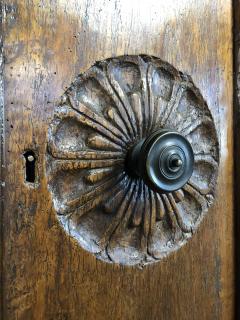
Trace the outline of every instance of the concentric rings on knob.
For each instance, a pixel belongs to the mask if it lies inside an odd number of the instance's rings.
[[[158,130],[153,133],[147,138],[134,147],[129,161],[134,162],[131,166],[137,175],[143,178],[144,182],[154,191],[165,193],[177,190],[187,183],[193,172],[194,156],[192,148],[189,142],[180,134],[174,131],[166,130]]]

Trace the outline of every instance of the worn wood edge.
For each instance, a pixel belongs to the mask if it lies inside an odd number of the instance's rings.
[[[4,297],[3,290],[3,222],[3,200],[4,178],[3,174],[4,164],[4,86],[3,65],[4,61],[3,56],[3,26],[4,8],[4,4],[0,1],[0,26],[1,24],[0,33],[0,249],[0,288],[0,317],[2,320],[3,314],[3,295]]]
[[[240,168],[239,164],[240,144],[240,81],[240,0],[233,0],[233,9],[232,13],[233,17],[233,90],[233,112],[234,146],[234,207],[235,231],[234,229],[235,237],[235,292],[236,290],[235,299],[235,307],[236,319],[240,319],[240,304],[239,306],[240,296],[239,288],[240,286],[240,245],[239,247],[240,235],[239,231],[240,229],[240,217],[238,213],[240,212],[240,199],[239,195],[240,185]]]

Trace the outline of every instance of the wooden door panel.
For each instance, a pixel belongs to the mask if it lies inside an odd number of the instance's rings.
[[[205,1],[103,1],[30,1],[15,1],[5,1],[4,12],[4,55],[5,155],[3,172],[5,177],[3,223],[3,319],[10,319],[233,319],[234,272],[233,242],[232,101],[232,65],[231,0]],[[191,76],[206,101],[213,116],[218,133],[220,157],[219,174],[216,199],[197,231],[186,245],[163,260],[140,269],[134,266],[130,267],[102,262],[81,248],[78,243],[66,234],[58,222],[47,185],[46,166],[46,155],[48,130],[61,95],[77,76],[91,67],[97,61],[126,54],[131,55],[147,54],[159,57]],[[36,179],[34,184],[26,182],[24,152],[34,150],[36,157]]]

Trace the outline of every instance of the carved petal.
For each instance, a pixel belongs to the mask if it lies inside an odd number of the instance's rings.
[[[138,199],[138,193],[140,186],[139,181],[136,185],[131,187],[128,198],[124,202],[124,209],[125,213],[117,226],[115,231],[112,235],[110,239],[109,245],[107,247],[107,252],[111,260],[120,264],[123,260],[130,265],[138,263],[142,260],[145,253],[143,252],[139,242],[139,237],[141,237],[141,230],[138,228],[128,228],[129,220],[130,217]],[[123,210],[123,206],[119,209]]]
[[[192,176],[189,181],[190,184],[194,185],[197,190],[199,190],[200,193],[205,194],[210,193],[211,190],[213,190],[215,183],[216,179],[217,169],[218,168],[217,163],[211,156],[207,155],[195,155],[195,161],[194,170]]]

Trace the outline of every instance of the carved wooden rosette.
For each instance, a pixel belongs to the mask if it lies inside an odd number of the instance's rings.
[[[182,246],[195,230],[214,197],[214,190],[216,182],[219,157],[217,136],[211,114],[199,91],[194,85],[190,77],[178,71],[171,65],[157,58],[149,56],[123,56],[98,62],[86,72],[78,76],[64,95],[57,109],[49,130],[47,161],[47,170],[48,182],[57,216],[65,231],[76,239],[81,246],[104,261],[113,262],[129,265],[139,264],[141,265],[158,260]],[[154,192],[146,186],[142,180],[128,175],[125,166],[125,161],[128,150],[140,140],[158,128],[167,128],[175,130],[184,135],[191,144],[195,155],[194,172],[188,183],[180,190],[165,195]]]

